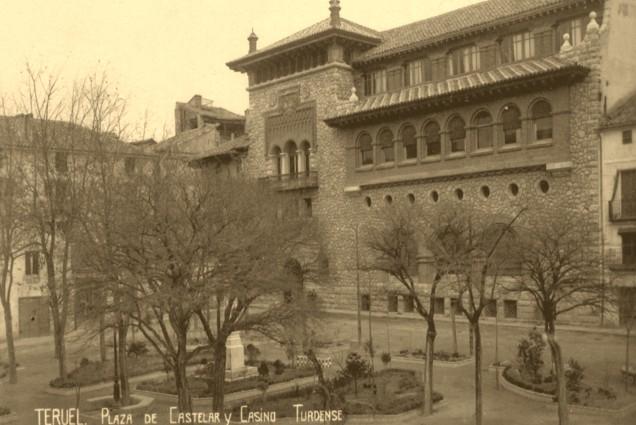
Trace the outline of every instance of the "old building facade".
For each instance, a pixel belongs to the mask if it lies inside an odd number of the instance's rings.
[[[227,64],[231,69],[248,74],[249,109],[245,119],[250,145],[244,169],[255,177],[267,179],[299,199],[299,205],[321,222],[334,284],[319,294],[327,310],[356,311],[356,253],[374,211],[388,203],[417,204],[426,210],[441,202],[458,203],[491,213],[511,214],[523,207],[529,207],[528,220],[549,220],[565,214],[574,214],[594,240],[591,248],[601,254],[602,235],[600,182],[599,129],[607,101],[610,75],[602,70],[608,54],[607,40],[614,36],[612,22],[621,18],[619,2],[590,0],[491,0],[381,33],[341,17],[340,1],[331,0],[329,18],[260,50],[252,32],[248,54]],[[412,302],[389,277],[363,271],[363,307],[390,314],[410,314]],[[537,313],[527,300],[502,295],[489,313],[508,320],[533,320]],[[571,319],[578,322],[601,323],[600,313],[586,310]],[[438,312],[448,314],[453,293],[440,293]]]

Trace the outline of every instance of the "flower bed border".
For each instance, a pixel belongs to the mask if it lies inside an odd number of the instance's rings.
[[[433,363],[434,366],[438,366],[444,368],[457,368],[466,366],[474,363],[474,357],[468,357],[468,358],[456,361],[452,361],[434,360]],[[422,365],[424,365],[426,361],[425,359],[409,357],[398,355],[393,357],[392,361]]]
[[[631,413],[636,411],[636,401],[618,409],[613,409],[585,406],[568,403],[568,409],[571,414],[582,414],[592,416],[609,416],[617,418],[626,416]],[[506,377],[504,372],[508,368],[503,368],[498,371],[500,378],[500,382],[503,388],[520,396],[548,404],[552,409],[557,409],[558,405],[553,399],[553,396],[525,389],[509,381]]]
[[[144,408],[150,407],[154,402],[154,398],[146,396],[141,394],[133,393],[130,398],[134,400],[137,399],[137,403],[115,409],[113,410],[129,412],[136,412]],[[96,397],[86,400],[86,402],[91,404],[91,408],[97,409],[97,407],[93,405],[96,402],[104,400],[108,400],[112,399],[112,395],[102,396]]]

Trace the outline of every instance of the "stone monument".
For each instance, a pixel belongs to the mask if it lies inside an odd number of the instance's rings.
[[[250,377],[255,376],[258,374],[256,367],[250,366],[246,366],[244,362],[244,347],[241,339],[240,332],[232,332],[228,338],[226,344],[226,381],[233,381]]]

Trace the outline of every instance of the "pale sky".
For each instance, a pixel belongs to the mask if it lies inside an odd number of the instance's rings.
[[[242,114],[248,106],[247,76],[228,70],[224,63],[248,53],[247,37],[253,27],[259,38],[259,47],[263,47],[329,16],[329,0],[20,0],[4,3],[0,9],[0,94],[10,98],[24,81],[25,64],[60,76],[65,84],[94,72],[105,71],[127,101],[131,126],[139,126],[147,112],[149,129],[145,136],[163,139],[165,127],[169,137],[174,131],[174,105],[176,101],[187,101],[195,93],[214,100],[214,104]],[[341,16],[377,30],[384,30],[443,13],[480,0],[341,0]]]

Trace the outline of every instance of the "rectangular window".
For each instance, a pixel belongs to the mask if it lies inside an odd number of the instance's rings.
[[[367,97],[368,96],[373,94],[373,79],[371,74],[365,74],[364,77],[364,93]]]
[[[454,76],[476,71],[480,69],[480,58],[479,51],[476,46],[470,46],[458,49],[450,53],[448,60],[449,65],[448,67],[450,76]]]
[[[372,76],[373,82],[372,93],[374,94],[383,93],[387,91],[387,74],[386,70],[381,70],[373,72]]]
[[[370,311],[370,295],[368,294],[362,294],[361,296],[360,305],[361,311]]]
[[[56,152],[55,155],[55,169],[57,172],[64,173],[68,171],[68,156],[66,152]]]
[[[313,215],[312,198],[306,198],[302,201],[304,201],[304,205],[305,217],[312,217]]]
[[[415,303],[414,298],[410,295],[404,295],[403,298],[403,308],[404,312],[408,313],[412,313],[413,312],[415,307]]]
[[[444,298],[436,297],[434,301],[435,314],[441,314],[441,315],[445,314],[445,300]]]
[[[397,91],[401,89],[403,85],[402,82],[403,72],[403,68],[393,69],[387,73],[387,91]]]
[[[398,295],[393,293],[388,295],[388,312],[398,312]]]
[[[485,317],[489,317],[493,318],[497,316],[497,300],[487,300],[486,305],[484,311]]]
[[[478,149],[482,149],[491,148],[493,145],[493,126],[484,126],[477,128],[477,145]]]
[[[564,42],[563,36],[568,33],[570,37],[570,45],[575,46],[581,43],[585,36],[587,21],[587,17],[578,17],[560,23],[558,24],[557,33],[557,50],[560,49]]]
[[[454,312],[455,314],[459,314],[458,309],[458,300],[455,298],[451,298],[450,301],[450,306],[451,312]]]
[[[625,144],[632,144],[633,140],[633,131],[631,130],[626,130],[622,132],[622,143]]]
[[[628,218],[636,217],[636,170],[624,170],[620,172],[620,187],[621,191],[620,206],[621,217]]]
[[[25,253],[25,275],[30,276],[39,275],[39,270],[40,266],[39,259],[39,252],[35,251],[30,251]]]
[[[636,265],[636,233],[625,233],[621,235],[622,237],[622,243],[623,265]]]
[[[504,317],[506,318],[513,319],[517,318],[517,301],[515,300],[504,300]]]
[[[524,32],[505,37],[501,43],[501,63],[509,63],[524,60],[530,58],[535,57],[535,37],[529,32]]]
[[[422,83],[422,60],[418,60],[414,61],[408,63],[407,67],[408,79],[408,85],[413,86],[418,85]]]

